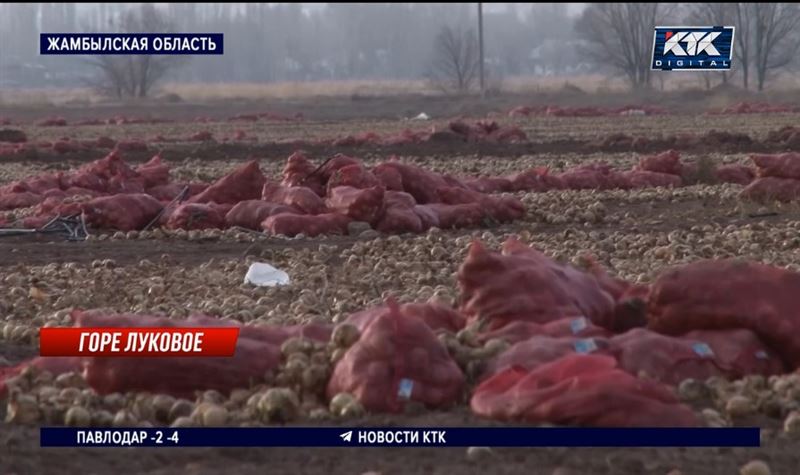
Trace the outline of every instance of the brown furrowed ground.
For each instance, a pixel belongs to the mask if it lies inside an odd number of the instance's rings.
[[[676,189],[518,193],[528,212],[522,220],[496,227],[392,237],[333,237],[309,239],[279,239],[233,229],[210,237],[181,232],[160,232],[138,235],[94,233],[88,242],[68,242],[43,236],[0,237],[0,314],[5,324],[23,330],[0,333],[0,365],[18,362],[38,352],[35,329],[48,322],[63,323],[59,312],[72,308],[110,308],[118,311],[159,312],[179,318],[193,311],[219,311],[238,320],[276,323],[336,320],[391,293],[409,301],[423,298],[436,286],[452,297],[458,293],[454,275],[470,240],[478,237],[494,247],[513,234],[558,259],[572,260],[587,250],[616,276],[646,283],[666,267],[707,257],[742,257],[796,269],[800,261],[800,205],[757,206],[738,200],[739,185],[705,184]],[[782,420],[761,415],[733,420],[734,425],[766,428],[761,448],[632,449],[498,448],[481,460],[469,460],[465,448],[323,449],[294,448],[112,449],[40,449],[37,428],[0,422],[0,474],[95,473],[197,474],[304,473],[383,474],[517,473],[554,474],[737,474],[740,466],[753,458],[769,462],[773,474],[794,474],[800,464],[800,443],[782,434]],[[221,108],[183,105],[154,109],[25,110],[7,114],[35,142],[68,136],[74,139],[148,139],[156,135],[183,137],[208,129],[219,140],[241,129],[257,143],[167,143],[145,153],[122,154],[133,162],[147,160],[159,147],[177,180],[213,180],[247,159],[257,158],[265,174],[276,177],[296,145],[269,142],[326,139],[372,130],[380,134],[425,129],[448,121],[412,122],[398,120],[427,110],[424,99],[401,107],[386,101],[350,101],[347,111],[334,113],[313,105],[305,123],[189,122],[197,115],[221,117],[252,111],[240,105]],[[523,128],[531,142],[516,144],[429,143],[398,146],[333,147],[325,145],[303,147],[317,163],[337,151],[359,157],[372,164],[391,154],[433,170],[460,175],[503,175],[542,165],[558,170],[580,163],[602,160],[625,169],[634,164],[642,151],[599,149],[589,144],[613,132],[645,137],[716,130],[745,133],[761,141],[769,131],[797,123],[798,114],[711,116],[683,112],[680,116],[496,119]],[[464,403],[453,410],[323,421],[300,418],[291,425],[392,426],[480,426],[501,424],[476,418]],[[104,155],[96,154],[0,158],[0,185],[45,170],[66,170]],[[29,124],[43,116],[62,115],[70,121],[123,114],[185,120],[177,123],[145,125],[41,127]],[[287,270],[294,284],[273,293],[241,285],[248,264],[257,259]],[[747,163],[747,153],[783,149],[781,148],[694,147],[681,152],[686,160],[708,157],[716,163]],[[464,110],[436,103],[442,118],[464,113],[483,117],[497,106]],[[30,300],[27,287],[36,283],[47,295],[44,300]],[[288,113],[302,110],[302,104],[283,104],[275,109]],[[299,302],[301,292],[311,290],[314,305]],[[0,420],[4,419],[6,402],[0,399]]]

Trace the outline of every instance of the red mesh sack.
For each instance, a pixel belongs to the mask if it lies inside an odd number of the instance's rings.
[[[392,168],[401,176],[402,182],[402,190],[412,195],[419,204],[437,203],[439,199],[437,191],[438,188],[448,187],[448,184],[441,175],[428,171],[416,166],[395,161],[390,161],[381,165],[381,170]],[[387,183],[387,189],[394,189]],[[374,173],[378,174],[376,166]],[[381,171],[381,175],[387,173]]]
[[[747,185],[755,178],[755,172],[752,168],[742,165],[723,165],[716,168],[715,173],[717,179],[722,182],[727,183],[733,183],[743,185]]]
[[[389,191],[384,192],[384,207],[381,216],[375,225],[375,229],[383,233],[401,234],[406,233],[420,233],[427,228],[424,227],[419,215],[415,211],[416,207],[414,197],[405,192]]]
[[[482,377],[489,377],[511,367],[515,367],[527,370],[532,370],[540,366],[571,354],[604,354],[608,352],[609,344],[608,339],[600,337],[592,337],[580,338],[573,336],[556,337],[544,336],[534,336],[527,339],[517,342],[505,351],[488,361]]]
[[[50,190],[56,190],[60,189],[63,178],[63,173],[54,173],[52,174],[42,174],[26,179],[19,183],[21,189],[17,189],[11,190],[19,192],[26,191],[38,194],[44,193]]]
[[[723,370],[729,379],[738,379],[751,374],[759,374],[767,376],[775,374],[782,374],[788,371],[787,367],[777,353],[766,345],[758,335],[748,329],[733,329],[729,330],[698,330],[690,332],[681,337],[706,343],[712,351],[719,367]]]
[[[146,189],[147,193],[161,201],[171,201],[178,197],[185,187],[189,187],[184,199],[197,195],[206,189],[210,185],[203,183],[171,183],[173,184],[161,185]]]
[[[168,166],[162,162],[160,155],[155,155],[147,162],[136,168],[136,172],[142,177],[145,187],[149,188],[162,185],[167,185],[170,180],[170,170]]]
[[[432,331],[445,330],[455,333],[462,329],[465,325],[465,318],[455,310],[437,303],[431,302],[424,303],[408,303],[400,306],[400,312],[404,317],[417,318],[423,321]],[[387,304],[370,308],[352,314],[347,318],[346,322],[357,326],[362,332],[376,317],[390,313],[391,309]]]
[[[625,186],[619,188],[634,189],[656,187],[680,187],[682,184],[682,178],[677,175],[641,170],[634,170],[620,173],[621,178],[626,181]]]
[[[641,380],[618,368],[613,357],[601,355],[569,355],[539,367],[529,372],[519,368],[508,368],[485,381],[476,388],[470,403],[472,411],[480,416],[507,421],[522,421],[530,423],[550,423],[559,425],[609,427],[685,427],[698,426],[699,422],[690,408],[679,403],[672,391],[653,381]]]
[[[163,205],[157,200],[148,194],[120,194],[112,196],[95,198],[83,204],[81,209],[85,217],[86,223],[93,227],[103,229],[114,229],[122,231],[138,230],[143,228],[161,212]]]
[[[73,195],[71,196],[47,198],[38,205],[35,211],[36,215],[47,216],[72,216],[81,214],[83,204],[89,202],[94,197],[86,195]]]
[[[286,205],[301,211],[302,213],[315,215],[319,214],[326,213],[328,210],[322,198],[309,188],[300,186],[288,187],[269,182],[264,184],[261,196],[262,200]]]
[[[139,193],[137,194],[145,193],[144,180],[141,178],[125,178],[121,176],[114,176],[108,180],[107,191],[112,194],[131,193]]]
[[[352,221],[347,217],[337,213],[331,213],[315,215],[301,215],[285,213],[281,213],[269,217],[263,221],[261,225],[262,229],[269,232],[274,235],[295,236],[302,233],[306,236],[311,237],[326,234],[333,234],[346,235],[349,222]]]
[[[74,187],[93,190],[98,192],[105,193],[108,191],[108,180],[88,171],[81,171],[79,170],[74,173],[65,177],[62,184],[62,188],[69,188]]]
[[[303,152],[298,151],[292,154],[288,159],[283,171],[283,179],[281,184],[288,187],[303,186],[312,189],[318,196],[325,196],[325,180],[323,176],[318,173],[311,175],[317,168],[306,156]]]
[[[139,358],[117,357],[86,357],[85,377],[89,385],[100,395],[116,392],[141,391],[170,394],[178,397],[192,397],[195,391],[213,389],[225,393],[236,388],[249,388],[254,382],[262,380],[266,372],[277,368],[281,360],[280,346],[239,334],[234,357],[165,357]],[[179,327],[197,326],[196,322],[129,314],[105,314],[98,312],[75,312],[73,316],[77,327]]]
[[[673,150],[669,150],[659,154],[643,157],[639,160],[638,169],[653,172],[662,173],[681,176],[682,172],[682,166],[679,152]]]
[[[140,175],[132,169],[121,157],[116,151],[111,151],[106,157],[89,163],[79,168],[77,172],[85,172],[93,174],[106,179],[116,176],[127,178],[136,178]]]
[[[266,180],[258,165],[257,161],[254,160],[242,165],[227,175],[218,180],[202,192],[190,198],[187,202],[194,203],[208,203],[212,202],[220,204],[235,204],[241,201],[259,198]]]
[[[347,186],[339,186],[330,190],[330,195],[326,200],[327,207],[332,210],[349,217],[355,220],[375,224],[382,215],[384,204],[384,190],[381,186],[365,189],[359,189]]]
[[[319,173],[323,177],[323,182],[327,182],[338,170],[350,166],[362,166],[361,161],[355,158],[347,156],[343,154],[337,154],[320,168]]]
[[[726,259],[722,260],[703,260],[664,271],[652,284],[647,306],[649,327],[655,331],[673,335],[680,335],[693,330],[717,330],[745,328],[754,332],[793,368],[800,366],[800,315],[796,310],[796,296],[800,294],[800,274],[784,269],[753,262]]]
[[[412,207],[417,204],[413,196],[409,194],[404,192],[392,191],[385,191],[384,196],[384,200],[387,205],[391,206],[395,205],[408,207]]]
[[[714,356],[714,352],[706,342],[685,338],[669,336],[653,332],[646,329],[635,329],[612,338],[610,352],[619,362],[619,366],[635,376],[649,378],[674,386],[686,379],[693,379],[704,381],[713,376],[724,376],[725,372],[719,366]]]
[[[280,345],[288,339],[293,337],[304,338],[322,343],[329,343],[334,327],[330,324],[312,323],[280,326],[274,325],[241,325],[236,322],[206,315],[196,314],[189,316],[186,320],[187,325],[202,327],[229,327],[234,326],[240,329],[239,336],[276,345]]]
[[[471,245],[467,258],[458,270],[458,281],[461,292],[461,312],[471,320],[484,319],[488,322],[488,329],[495,329],[515,320],[531,321],[542,324],[569,317],[586,317],[596,325],[610,329],[615,328],[614,314],[615,302],[612,296],[601,287],[593,276],[566,264],[557,263],[540,252],[510,238],[504,243],[501,254],[487,251],[481,243],[476,241]]]
[[[327,182],[327,187],[328,191],[338,186],[347,186],[360,189],[372,188],[381,185],[381,182],[361,164],[351,164],[340,168],[332,172]]]
[[[438,213],[427,205],[414,205],[413,210],[414,214],[419,218],[421,225],[421,230],[426,231],[432,227],[440,228],[441,224]]]
[[[594,324],[584,317],[575,317],[556,320],[545,324],[540,324],[527,321],[513,321],[495,330],[482,332],[477,335],[478,341],[483,343],[492,339],[502,339],[511,343],[517,343],[535,336],[545,336],[553,338],[571,337],[580,338],[605,337],[611,336],[611,332]]]
[[[0,195],[0,210],[10,210],[35,206],[42,202],[44,198],[40,195],[29,192],[21,192],[17,193],[11,193]]]
[[[791,202],[800,199],[800,180],[785,178],[766,177],[755,179],[746,187],[741,191],[740,196],[744,199],[763,203],[775,201],[786,202]]]
[[[424,205],[418,205],[414,208],[416,213],[429,213],[436,216],[440,228],[445,229],[475,227],[483,225],[486,215],[486,211],[480,203],[473,203],[452,205],[439,203],[432,203]]]
[[[248,200],[237,203],[226,215],[224,220],[228,226],[237,226],[255,230],[261,230],[261,223],[270,216],[282,213],[293,213],[297,211],[293,208],[282,204],[268,202],[260,200]]]
[[[510,176],[508,178],[510,182],[510,191],[528,191],[545,192],[551,190],[565,189],[566,185],[558,175],[551,175],[547,168],[541,167],[523,171]]]
[[[604,190],[614,188],[614,183],[608,173],[600,170],[579,167],[579,168],[570,169],[558,175],[558,176],[563,183],[566,189],[576,190],[591,189]]]
[[[402,175],[398,169],[392,165],[392,162],[388,162],[375,166],[372,170],[372,174],[384,185],[387,190],[398,191],[403,191],[403,179]]]
[[[431,408],[445,407],[457,403],[461,397],[464,384],[463,374],[430,328],[421,319],[404,316],[395,302],[390,300],[388,304],[389,311],[373,318],[362,331],[360,339],[350,348],[336,365],[328,384],[327,392],[329,399],[341,392],[351,393],[371,412],[400,412],[407,401],[413,401]]]
[[[800,179],[800,153],[794,152],[779,154],[756,154],[749,156],[757,168],[757,176],[762,177],[789,178],[794,179]]]
[[[417,234],[423,232],[424,228],[420,218],[413,208],[395,205],[387,205],[384,209],[381,217],[375,226],[376,230],[383,233],[392,234],[412,233]]]
[[[174,208],[170,214],[161,220],[166,221],[165,227],[169,229],[199,230],[210,229],[221,229],[225,227],[225,212],[218,206],[213,203],[183,203]]]

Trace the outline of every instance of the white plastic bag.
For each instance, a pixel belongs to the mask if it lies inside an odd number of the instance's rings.
[[[245,276],[244,283],[259,286],[266,286],[271,287],[290,284],[290,280],[288,274],[281,270],[277,269],[270,265],[265,263],[252,263]]]

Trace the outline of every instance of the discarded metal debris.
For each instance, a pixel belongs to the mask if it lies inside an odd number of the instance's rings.
[[[0,228],[0,237],[38,234],[61,235],[70,241],[85,241],[89,234],[82,213],[65,217],[59,216],[54,218],[41,227],[36,229],[18,228]]]

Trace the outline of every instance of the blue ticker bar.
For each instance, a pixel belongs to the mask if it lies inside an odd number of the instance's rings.
[[[463,447],[476,446],[499,447],[758,447],[760,443],[760,429],[756,427],[740,428],[580,428],[558,427],[494,427],[480,428],[458,427],[431,428],[297,427],[229,428],[85,428],[45,427],[40,430],[41,447],[298,447]]]

